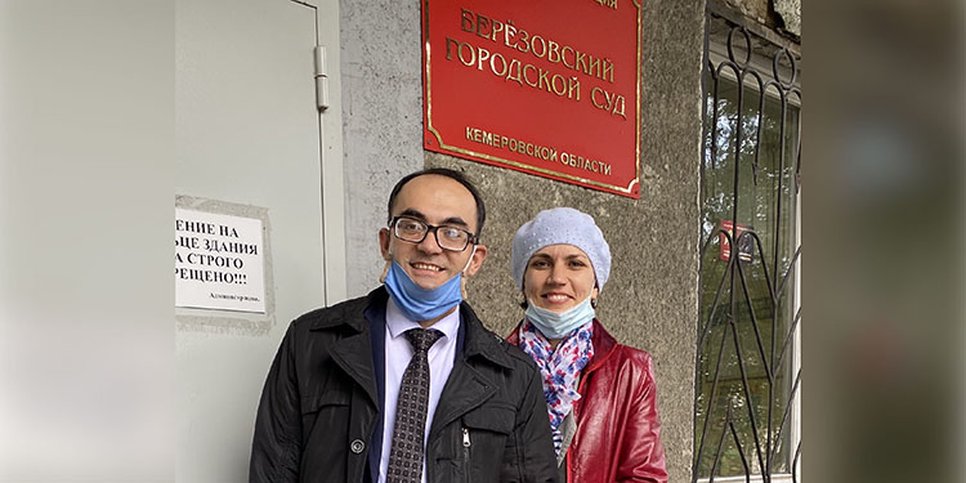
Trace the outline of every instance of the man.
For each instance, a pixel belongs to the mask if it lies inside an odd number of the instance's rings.
[[[530,358],[485,329],[468,304],[462,301],[462,283],[479,271],[488,249],[478,241],[485,219],[485,207],[475,187],[457,171],[436,168],[413,173],[399,181],[389,196],[389,225],[379,231],[380,248],[386,263],[383,285],[366,296],[302,315],[289,326],[267,378],[257,415],[250,468],[251,482],[478,482],[556,482],[555,460],[540,375]]]

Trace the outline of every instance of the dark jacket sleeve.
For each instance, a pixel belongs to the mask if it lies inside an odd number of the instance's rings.
[[[517,415],[517,422],[514,430],[515,450],[517,464],[512,467],[505,467],[500,481],[536,483],[558,482],[558,474],[545,398],[543,392],[539,371],[533,365],[522,401],[521,408]],[[532,360],[526,359],[531,364]]]
[[[249,482],[297,482],[299,477],[302,433],[299,389],[296,369],[295,346],[295,323],[292,323],[284,337],[268,374],[260,400],[256,418],[250,463]]]
[[[640,351],[633,351],[631,357],[637,370],[635,374],[638,381],[631,396],[631,406],[628,412],[629,416],[624,429],[623,442],[620,448],[619,466],[617,470],[618,481],[657,483],[667,483],[668,479],[665,464],[665,456],[660,437],[660,427],[655,380],[652,369],[650,356]]]

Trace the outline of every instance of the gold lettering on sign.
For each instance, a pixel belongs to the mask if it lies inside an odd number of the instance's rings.
[[[551,63],[563,65],[565,68],[614,83],[614,65],[612,60],[582,52],[572,46],[561,43],[545,35],[529,32],[524,28],[516,26],[514,21],[509,19],[501,21],[462,7],[460,14],[460,27],[462,31],[497,44],[502,44],[506,47]],[[617,0],[591,0],[602,5],[616,10]]]
[[[617,8],[617,0],[592,0],[596,3],[602,6],[603,6],[616,10]]]
[[[564,98],[580,102],[580,80],[575,76],[567,77],[561,74],[548,71],[543,68],[511,58],[509,60],[499,52],[494,53],[483,47],[479,47],[447,37],[445,41],[445,57],[448,62],[456,59],[465,66],[481,71],[487,70],[494,75],[507,81],[515,82],[521,86],[525,85]]]
[[[625,106],[626,102],[625,97],[622,95],[609,92],[599,87],[595,86],[591,89],[590,99],[593,106],[598,109],[609,112],[613,115],[622,117],[626,120]]]
[[[466,140],[500,149],[525,155],[546,161],[556,162],[559,158],[557,149],[549,146],[545,146],[487,131],[478,128],[467,126],[465,129],[465,134]]]
[[[606,162],[567,152],[560,152],[554,147],[541,145],[470,126],[465,126],[465,139],[476,143],[550,162],[560,162],[560,164],[592,173],[608,176],[612,175],[612,165]]]
[[[591,172],[608,176],[611,174],[612,166],[608,163],[602,161],[586,158],[582,156],[570,153],[564,152],[560,154],[560,160],[561,164]]]

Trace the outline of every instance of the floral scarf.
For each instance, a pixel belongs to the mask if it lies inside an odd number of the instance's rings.
[[[559,427],[572,408],[573,403],[581,398],[577,390],[577,380],[581,371],[593,357],[594,351],[591,340],[593,325],[592,321],[575,330],[561,341],[556,350],[552,350],[549,342],[529,320],[524,320],[519,332],[519,344],[521,349],[533,358],[540,370],[543,377],[544,395],[547,403],[555,450],[559,457],[563,437]]]

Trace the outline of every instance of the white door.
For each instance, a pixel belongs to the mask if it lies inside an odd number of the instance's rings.
[[[176,308],[177,326],[178,429],[177,478],[179,482],[212,482],[245,481],[257,398],[275,351],[289,321],[300,314],[344,297],[343,235],[339,228],[341,213],[341,147],[338,130],[326,127],[317,107],[315,53],[321,29],[339,22],[336,1],[317,6],[286,0],[177,0],[176,9],[176,190],[180,205],[232,215],[264,218],[266,222],[266,314],[245,314],[222,311]],[[338,45],[330,45],[328,65],[337,65]]]

